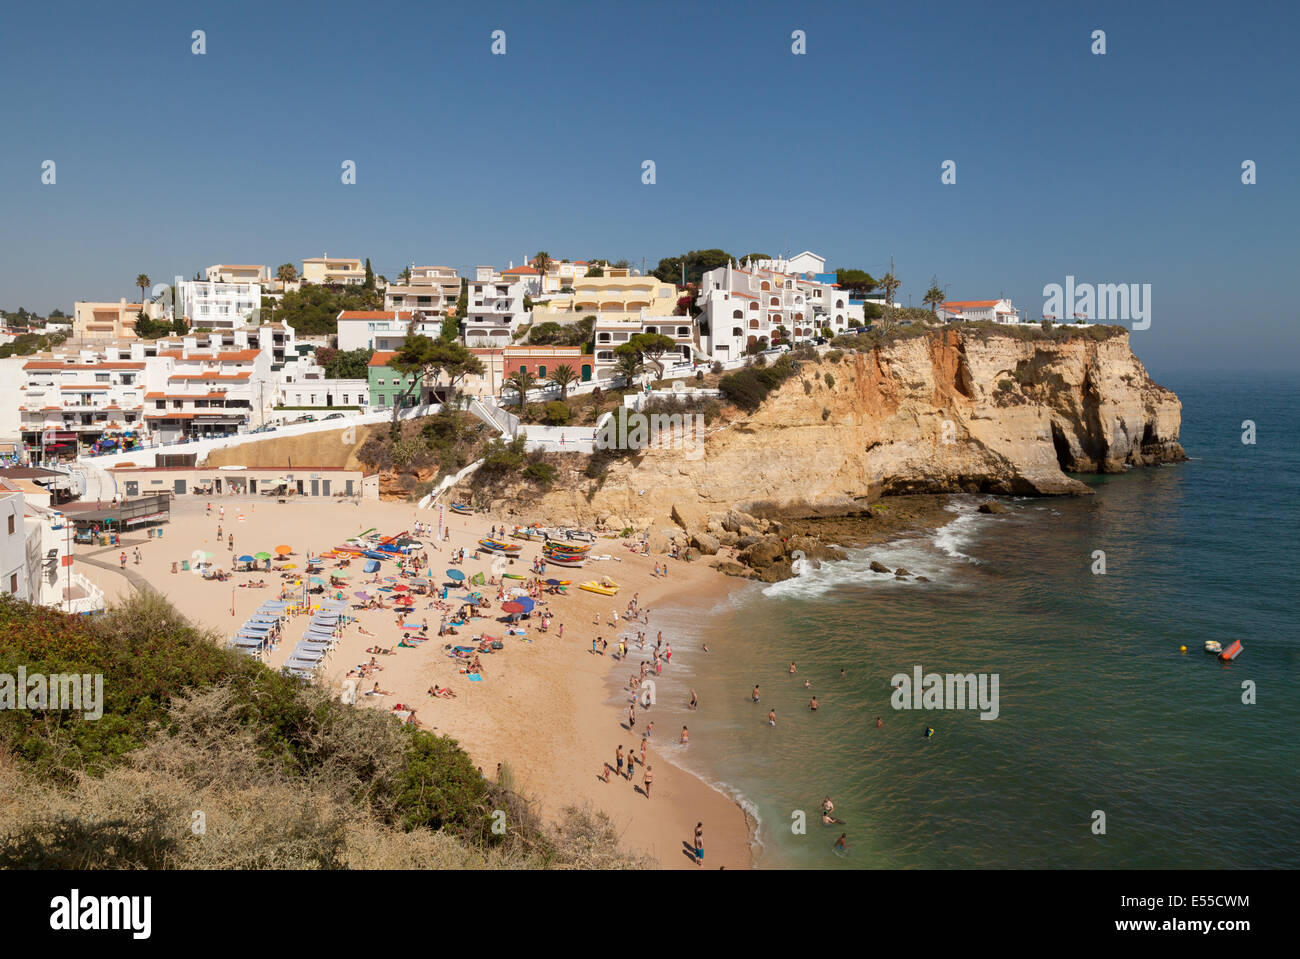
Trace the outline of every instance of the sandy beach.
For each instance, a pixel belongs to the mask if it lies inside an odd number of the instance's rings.
[[[696,823],[704,823],[705,868],[750,868],[751,822],[732,799],[659,756],[656,743],[675,742],[679,731],[666,725],[656,729],[647,751],[653,774],[652,799],[643,794],[640,763],[634,781],[602,775],[606,763],[613,767],[617,748],[639,753],[641,733],[656,711],[638,709],[636,733],[628,731],[626,679],[650,653],[656,633],[654,607],[670,600],[674,605],[714,603],[738,583],[704,565],[633,553],[622,541],[601,537],[590,551],[612,557],[576,570],[550,566],[546,576],[573,580],[565,595],[542,595],[554,615],[548,632],[540,632],[538,614],[525,622],[527,638],[506,636],[493,587],[478,587],[495,605],[486,618],[469,622],[455,638],[436,636],[442,613],[421,596],[407,622],[428,622],[431,639],[415,648],[398,647],[404,631],[394,610],[349,610],[356,617],[321,671],[321,680],[338,693],[349,670],[370,661],[369,647],[391,648],[394,654],[375,657],[382,669],[359,683],[359,693],[378,685],[388,696],[358,695],[358,707],[390,710],[397,702],[414,708],[421,727],[456,738],[490,779],[500,762],[510,766],[516,788],[537,801],[544,816],[553,820],[566,805],[589,803],[614,819],[626,846],[651,856],[662,868],[697,868],[689,851]],[[414,530],[416,521],[437,527],[438,513],[397,502],[276,502],[248,497],[218,497],[211,500],[185,497],[175,500],[161,539],[128,533],[119,547],[79,546],[77,568],[115,600],[135,588],[117,568],[123,548],[129,555],[127,573],[140,575],[194,620],[228,638],[261,603],[294,581],[276,572],[237,572],[224,583],[179,570],[181,562],[208,551],[216,565],[230,571],[233,557],[292,546],[290,578],[304,571],[306,555],[318,555],[373,527],[388,535]],[[491,575],[492,556],[472,552],[493,525],[518,525],[520,517],[456,514],[446,511],[449,542],[423,535],[435,581],[442,582],[453,548],[466,550],[464,573]],[[483,682],[469,682],[443,647],[483,632],[502,639],[506,648],[483,658]],[[345,597],[368,588],[372,595],[397,568],[385,561],[376,585],[354,560]],[[280,667],[300,637],[307,618],[291,619],[267,665]],[[638,629],[650,640],[644,655],[633,648],[624,664],[613,659],[619,635],[633,637]],[[541,544],[515,540],[524,548],[507,571],[527,576]],[[579,590],[576,584],[606,575],[623,587],[612,597]],[[635,594],[650,623],[628,624],[621,617]],[[455,690],[455,699],[432,698],[427,692],[434,683]],[[602,654],[592,654],[592,640],[600,636],[610,643]],[[656,562],[671,565],[667,579],[652,575]],[[241,587],[239,583],[265,579],[267,589]],[[325,573],[334,572],[333,560],[325,559]],[[234,534],[233,552],[224,538]],[[611,698],[615,681],[622,691]]]

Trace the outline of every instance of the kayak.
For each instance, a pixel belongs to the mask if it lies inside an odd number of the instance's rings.
[[[607,584],[595,580],[581,583],[579,589],[604,595],[615,595],[620,588],[618,584],[610,582]]]

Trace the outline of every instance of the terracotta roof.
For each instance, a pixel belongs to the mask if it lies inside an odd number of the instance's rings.
[[[532,274],[536,275],[539,271],[530,266],[522,266],[501,271],[503,275],[512,274]]]
[[[384,367],[388,365],[392,358],[396,356],[396,351],[377,351],[372,356],[368,364],[371,367]]]
[[[172,374],[167,379],[172,380],[196,380],[219,381],[243,381],[251,378],[251,372],[245,372],[230,374],[224,374],[208,371],[209,372]]]

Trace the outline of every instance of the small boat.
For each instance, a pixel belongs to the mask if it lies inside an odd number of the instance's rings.
[[[485,538],[478,541],[480,548],[492,552],[508,555],[517,555],[523,547],[518,545],[506,543],[502,541],[489,538]]]
[[[615,595],[621,587],[617,584],[606,578],[599,581],[590,581],[580,584],[579,589],[604,595]]]
[[[366,550],[362,555],[368,558],[376,560],[386,560],[392,558],[392,554],[378,551]]]
[[[548,557],[544,560],[547,564],[552,565],[569,568],[580,568],[584,566],[586,559],[581,557],[567,558],[560,558]]]
[[[1205,652],[1217,655],[1222,652],[1222,645],[1219,641],[1213,640],[1207,640],[1204,645]]]
[[[595,535],[585,530],[571,529],[566,529],[561,531],[562,535],[569,540],[582,540],[593,544],[595,540]]]
[[[523,574],[506,573],[502,573],[503,578],[508,578],[516,580],[522,580],[526,578]]]
[[[467,504],[454,502],[449,504],[449,507],[453,512],[464,515],[472,515],[473,511],[472,507]]]
[[[591,549],[590,544],[585,545],[581,545],[569,543],[557,543],[552,541],[546,543],[543,547],[544,552],[575,553],[585,553]]]
[[[545,543],[547,538],[545,533],[539,530],[528,528],[515,528],[510,534],[512,538]]]
[[[1219,654],[1219,659],[1224,662],[1229,662],[1233,660],[1241,653],[1243,648],[1240,640],[1236,640]]]

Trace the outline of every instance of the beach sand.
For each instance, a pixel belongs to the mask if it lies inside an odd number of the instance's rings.
[[[620,540],[599,538],[590,552],[613,557],[575,570],[549,566],[547,577],[573,580],[566,596],[544,595],[554,614],[549,633],[539,633],[540,616],[524,621],[530,642],[509,636],[496,618],[471,621],[456,637],[436,637],[441,610],[426,608],[430,597],[419,597],[410,622],[428,621],[431,639],[417,648],[397,648],[403,632],[393,610],[349,611],[357,617],[320,674],[337,694],[348,670],[371,659],[367,647],[393,648],[393,655],[376,657],[383,669],[359,684],[358,693],[378,685],[388,696],[357,695],[358,707],[389,709],[396,703],[413,706],[422,727],[456,739],[490,779],[502,761],[512,769],[516,789],[536,800],[544,817],[553,821],[567,805],[588,803],[612,817],[626,847],[649,854],[662,868],[697,868],[688,852],[697,822],[703,822],[707,868],[749,868],[752,824],[735,801],[669,761],[659,761],[653,740],[648,753],[654,777],[651,799],[643,795],[640,764],[634,782],[600,775],[606,763],[613,765],[617,745],[638,752],[642,729],[655,712],[638,709],[637,733],[626,730],[628,693],[610,698],[611,676],[624,680],[643,656],[619,664],[611,657],[621,630],[644,630],[652,643],[657,630],[653,610],[661,603],[712,605],[739,583],[703,565],[634,554]],[[277,598],[282,581],[278,572],[238,573],[224,584],[171,568],[205,550],[228,571],[233,557],[290,545],[300,573],[309,551],[314,556],[374,527],[386,535],[412,530],[416,521],[437,526],[437,512],[398,502],[277,502],[247,497],[215,497],[208,517],[205,498],[176,498],[161,539],[128,533],[119,547],[78,546],[78,569],[114,600],[133,588],[117,568],[120,551],[140,549],[143,562],[127,564],[191,618],[228,638],[264,600]],[[467,550],[463,572],[491,574],[491,555],[473,558],[473,547],[493,524],[515,526],[519,519],[488,515],[463,516],[446,511],[450,542],[424,537],[436,583],[444,580],[451,548]],[[504,640],[506,648],[483,658],[483,682],[469,682],[442,647],[485,632]],[[614,609],[622,615],[634,593],[651,612],[650,625],[610,624]],[[268,663],[279,668],[300,637],[306,618],[292,619]],[[623,587],[612,597],[579,590],[576,584],[606,575]],[[516,540],[524,549],[508,571],[528,575],[541,544]],[[348,568],[353,591],[367,589],[359,560]],[[435,699],[426,693],[434,683],[455,689],[456,699]],[[604,655],[592,655],[591,640],[599,635],[611,643]],[[652,576],[653,564],[666,561],[672,567],[667,580]],[[217,526],[234,535],[234,552],[217,540]],[[240,588],[237,584],[260,577],[269,584],[265,589]],[[675,729],[656,728],[654,740],[675,739]],[[384,562],[379,577],[396,575],[394,562]],[[496,587],[480,587],[484,595],[495,602]],[[90,564],[85,558],[111,565],[111,570]]]

